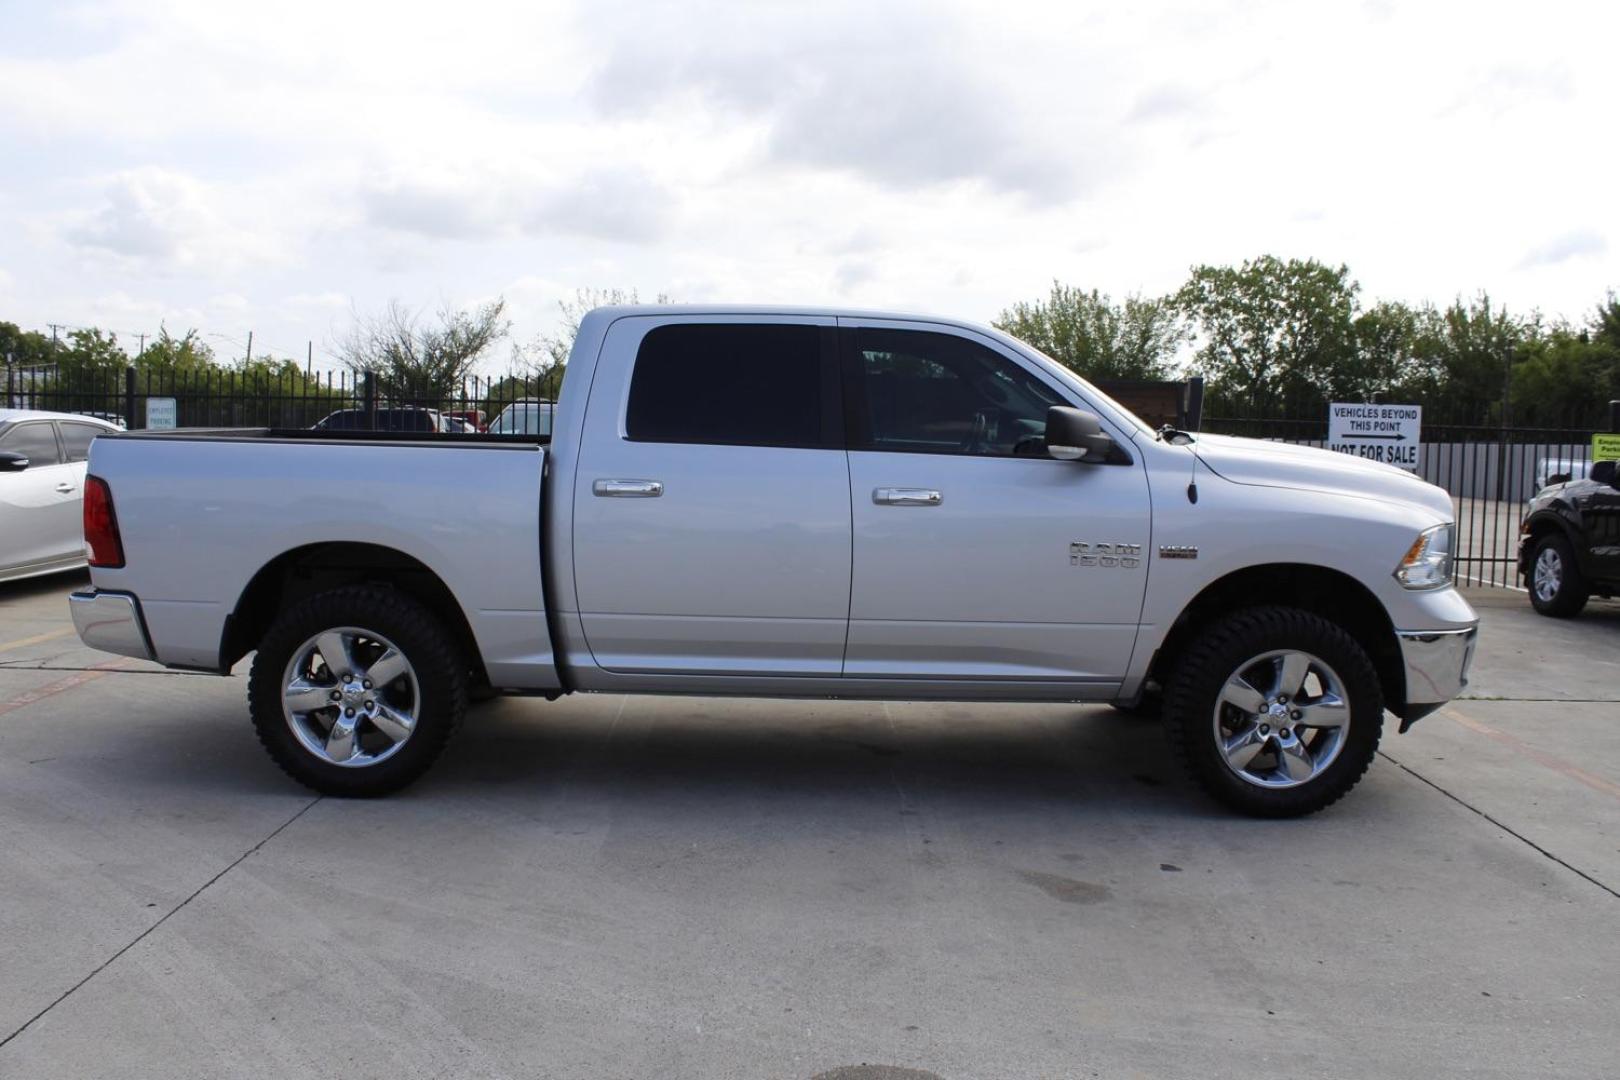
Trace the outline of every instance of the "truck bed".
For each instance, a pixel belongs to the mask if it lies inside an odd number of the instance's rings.
[[[278,574],[315,548],[349,552],[356,563],[405,559],[435,574],[455,599],[494,686],[543,690],[557,685],[542,582],[540,519],[547,439],[543,436],[238,429],[226,431],[142,432],[100,437],[91,451],[90,473],[108,482],[125,547],[125,566],[96,570],[97,587],[139,596],[158,661],[177,666],[217,671],[233,663],[230,626],[249,590],[262,575]]]

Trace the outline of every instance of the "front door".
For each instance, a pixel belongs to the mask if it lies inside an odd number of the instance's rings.
[[[848,464],[843,444],[834,319],[738,317],[628,318],[610,326],[590,391],[574,490],[573,558],[581,626],[596,663],[610,673],[837,677],[842,659],[848,617],[851,530]]]
[[[72,559],[83,552],[81,494],[82,473],[62,463],[54,426],[49,420],[34,420],[11,425],[0,439],[0,449],[26,454],[31,462],[24,471],[0,473],[0,568],[40,567]]]
[[[1046,456],[1043,439],[1046,411],[1052,404],[1077,404],[1048,377],[992,340],[962,331],[889,321],[843,320],[845,381],[851,392],[850,471],[854,534],[851,620],[844,670],[846,678],[957,678],[987,681],[986,694],[1005,681],[1073,681],[1077,697],[1106,694],[1127,670],[1145,590],[1151,512],[1144,468],[1125,442],[1116,464],[1064,462]]]

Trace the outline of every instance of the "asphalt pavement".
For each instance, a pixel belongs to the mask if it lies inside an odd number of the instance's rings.
[[[1311,819],[1268,823],[1233,817],[1208,802],[1170,767],[1157,726],[1104,708],[595,697],[498,701],[476,708],[448,754],[420,785],[383,802],[317,798],[284,778],[261,751],[245,718],[245,678],[175,673],[85,650],[71,632],[64,598],[83,575],[0,586],[0,1077],[664,1077],[880,1080],[1052,1077],[1593,1077],[1616,1074],[1620,1044],[1620,603],[1595,603],[1575,621],[1540,619],[1519,592],[1472,590],[1485,627],[1468,695],[1399,737],[1390,720],[1381,757],[1349,798]]]

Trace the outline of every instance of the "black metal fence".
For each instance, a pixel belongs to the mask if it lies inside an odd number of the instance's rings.
[[[1519,587],[1516,560],[1518,531],[1528,500],[1547,483],[1586,475],[1592,462],[1593,429],[1508,428],[1477,426],[1423,425],[1416,474],[1450,493],[1456,514],[1457,534],[1454,576],[1459,584]],[[1318,420],[1305,420],[1205,417],[1202,430],[1321,447],[1327,446],[1328,422],[1325,416]]]
[[[4,406],[95,414],[138,430],[152,426],[310,428],[336,412],[353,411],[343,427],[383,427],[377,416],[403,408],[429,409],[463,419],[477,431],[492,426],[505,408],[520,401],[555,400],[558,374],[471,377],[449,390],[411,394],[370,373],[286,371],[276,374],[225,370],[159,371],[131,368],[62,380],[52,369],[5,369]],[[1555,478],[1584,476],[1591,466],[1592,430],[1466,426],[1424,426],[1416,474],[1446,490],[1452,497],[1458,528],[1455,577],[1461,584],[1516,586],[1516,540],[1526,501]],[[1202,418],[1204,431],[1325,447],[1329,425],[1325,415],[1315,419]]]
[[[0,406],[93,414],[137,430],[158,425],[193,428],[311,428],[333,413],[352,409],[357,414],[348,427],[385,426],[390,409],[428,409],[462,419],[480,431],[493,423],[504,409],[517,402],[555,399],[556,375],[471,376],[447,391],[410,392],[393,389],[373,373],[288,371],[276,374],[248,373],[210,368],[182,372],[129,369],[78,375],[70,380],[58,378],[50,369],[7,369]]]

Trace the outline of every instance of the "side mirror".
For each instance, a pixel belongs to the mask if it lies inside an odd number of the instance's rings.
[[[1103,430],[1100,419],[1094,414],[1074,407],[1053,406],[1048,409],[1045,434],[1046,452],[1057,460],[1100,462],[1107,458],[1115,446],[1114,439]]]
[[[1593,481],[1613,487],[1617,486],[1616,481],[1617,466],[1620,462],[1613,460],[1601,460],[1592,463],[1589,476]]]
[[[6,451],[0,450],[0,472],[18,472],[28,468],[30,461],[29,457],[25,454],[14,451]]]

